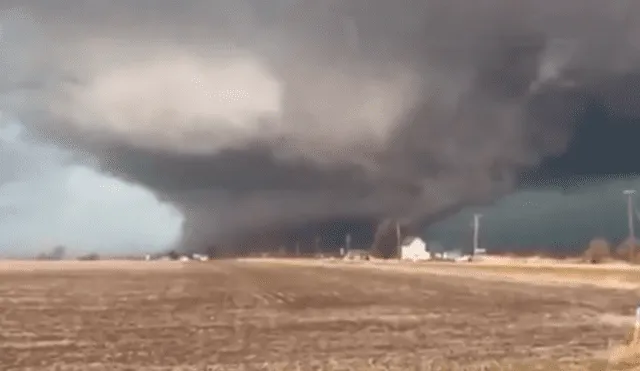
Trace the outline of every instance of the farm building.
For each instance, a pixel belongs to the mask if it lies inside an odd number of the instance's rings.
[[[462,253],[462,250],[456,249],[457,250],[452,250],[434,253],[434,258],[438,260],[454,261],[459,262],[465,262],[472,261],[473,257],[470,255]]]
[[[369,260],[370,256],[369,251],[365,250],[355,249],[351,249],[346,252],[346,253],[343,258],[345,260]]]
[[[427,245],[421,238],[417,237],[407,237],[402,241],[401,250],[401,260],[411,260],[415,261],[422,260],[431,260],[431,253],[427,249]]]

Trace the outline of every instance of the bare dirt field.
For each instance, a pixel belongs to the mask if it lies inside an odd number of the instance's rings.
[[[562,280],[540,279],[535,272],[496,271],[480,265],[386,264],[304,261],[253,261],[175,262],[0,262],[0,370],[112,370],[507,370],[635,370],[633,363],[612,367],[607,361],[613,347],[628,336],[639,294],[635,286],[560,284]]]

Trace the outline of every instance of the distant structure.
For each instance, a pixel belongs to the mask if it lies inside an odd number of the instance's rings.
[[[87,254],[77,257],[77,260],[82,261],[95,261],[100,260],[100,256],[98,254],[94,253],[89,253],[91,254]]]
[[[370,260],[370,256],[369,251],[360,249],[349,249],[351,250],[347,251],[344,257],[345,260]]]
[[[463,261],[468,260],[471,258],[469,256],[464,254],[461,249],[456,249],[452,250],[446,251],[442,253],[442,258],[443,260],[456,261]]]
[[[202,262],[210,260],[208,259],[210,258],[206,255],[202,254],[193,254],[192,257],[193,260],[202,261]]]
[[[410,260],[414,261],[425,260],[431,260],[431,254],[427,248],[427,244],[420,237],[410,236],[406,237],[402,240],[400,251],[400,256],[402,260]]]

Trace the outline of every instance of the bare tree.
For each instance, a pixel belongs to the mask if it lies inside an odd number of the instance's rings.
[[[375,233],[374,240],[370,250],[372,255],[375,257],[385,259],[399,258],[398,253],[399,253],[398,248],[399,246],[398,235],[402,236],[406,236],[409,231],[407,226],[394,219],[384,219],[378,226]]]
[[[61,245],[57,245],[59,246],[54,247],[52,251],[50,256],[52,260],[61,260],[65,258],[66,254],[66,247]]]
[[[594,239],[589,243],[589,246],[585,252],[585,259],[589,262],[593,264],[601,263],[603,261],[611,257],[611,249],[609,243],[605,239],[600,238]]]
[[[635,246],[633,241],[627,239],[618,245],[615,251],[616,257],[622,260],[633,262],[637,261],[637,255],[632,257],[632,247],[635,247],[634,251],[638,251],[638,246],[636,241]]]
[[[78,260],[85,261],[95,261],[100,260],[100,256],[98,254],[94,253],[92,253],[78,257]]]

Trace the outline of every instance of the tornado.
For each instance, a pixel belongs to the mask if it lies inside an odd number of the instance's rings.
[[[185,219],[180,247],[191,252],[215,249],[229,253],[301,243],[312,246],[319,237],[326,246],[339,246],[348,233],[361,245],[373,243],[377,224],[385,220],[401,221],[408,234],[468,206],[488,203],[518,189],[561,184],[570,178],[636,174],[640,168],[627,159],[637,151],[632,141],[640,125],[640,3],[623,0],[608,4],[590,0],[496,0],[474,1],[412,0],[274,0],[194,1],[178,4],[170,0],[97,2],[61,0],[37,1],[6,1],[0,4],[0,91],[0,110],[24,123],[32,139],[56,144],[75,153],[79,159],[93,158],[101,171],[146,187],[160,199],[179,208]],[[615,141],[621,145],[598,155],[604,141]]]

